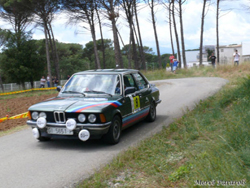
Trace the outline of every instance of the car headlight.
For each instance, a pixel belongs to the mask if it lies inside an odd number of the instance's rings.
[[[38,112],[33,112],[32,115],[32,119],[37,120],[39,116]]]
[[[96,120],[96,115],[92,114],[91,113],[88,117],[88,121],[91,123],[94,123]]]
[[[41,112],[39,115],[39,117],[43,117],[46,118],[47,117],[45,112]]]
[[[38,127],[42,129],[43,128],[45,127],[47,122],[45,118],[44,117],[40,117],[36,120],[38,121],[36,122]]]
[[[86,120],[86,116],[83,114],[79,114],[78,117],[79,122],[84,122]]]

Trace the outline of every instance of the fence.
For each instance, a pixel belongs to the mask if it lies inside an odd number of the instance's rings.
[[[23,90],[22,85],[20,85],[16,83],[10,83],[6,84],[3,84],[4,90],[4,92],[10,92],[12,91]],[[34,88],[39,88],[40,86],[40,81],[34,81]],[[25,89],[31,89],[31,83],[29,82],[25,82]],[[58,85],[63,85],[65,84],[67,80],[60,80],[60,84]],[[1,89],[1,86],[0,88],[0,92],[3,92]],[[48,84],[45,84],[45,88],[47,85]]]

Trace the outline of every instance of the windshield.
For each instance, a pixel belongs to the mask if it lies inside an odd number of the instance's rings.
[[[98,74],[85,74],[81,75],[73,75],[64,87],[63,86],[62,93],[94,93],[101,94],[120,95],[121,88],[120,87],[120,80],[118,75]]]

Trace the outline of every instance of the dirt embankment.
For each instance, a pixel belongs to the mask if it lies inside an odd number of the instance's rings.
[[[7,114],[9,117],[20,114],[26,112],[27,112],[28,108],[32,105],[47,99],[50,98],[57,96],[57,94],[52,94],[48,95],[33,96],[27,97],[20,97],[8,99],[1,99],[1,95],[0,98],[0,118],[6,117]],[[25,125],[26,125],[27,118],[23,118],[25,119],[19,119],[7,120],[1,123],[0,124],[0,131],[2,131],[10,129],[14,127]]]

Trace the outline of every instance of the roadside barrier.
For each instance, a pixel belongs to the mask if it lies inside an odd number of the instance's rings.
[[[28,112],[27,112],[13,116],[9,117],[8,116],[7,114],[6,117],[2,118],[0,118],[0,123],[6,120],[17,119],[23,118],[27,118],[28,116]]]
[[[48,88],[35,88],[26,90],[14,91],[14,92],[0,93],[0,95],[9,95],[21,93],[32,91],[47,90],[53,90],[57,88],[55,87],[52,87]]]

